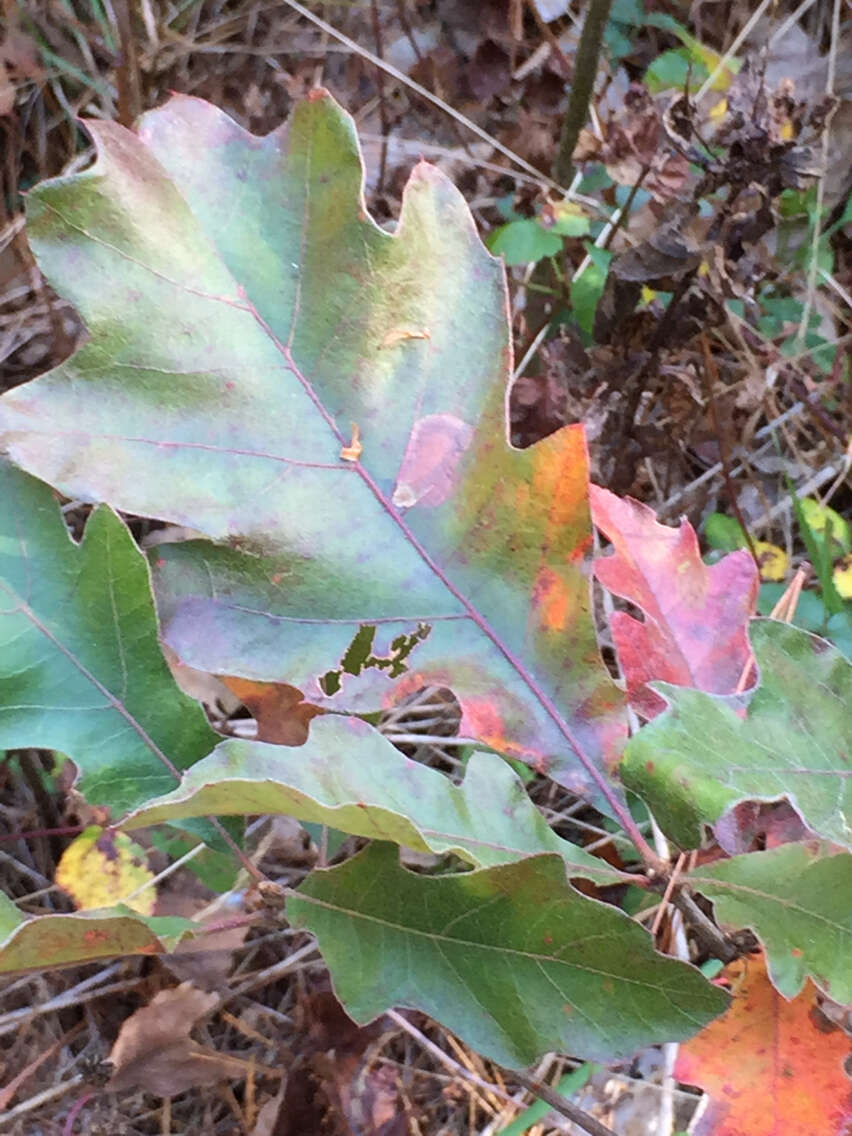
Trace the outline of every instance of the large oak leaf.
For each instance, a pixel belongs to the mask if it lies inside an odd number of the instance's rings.
[[[505,396],[511,358],[503,269],[482,247],[462,197],[441,173],[422,162],[411,175],[396,233],[383,232],[364,211],[362,167],[352,122],[324,92],[314,92],[283,129],[258,139],[201,100],[179,97],[143,117],[135,133],[107,121],[88,124],[99,154],[92,169],[39,186],[29,202],[29,236],[44,274],[83,314],[91,339],[70,361],[0,401],[1,442],[16,462],[72,495],[189,526],[207,539],[157,549],[156,581],[164,638],[185,662],[206,671],[291,684],[310,702],[348,711],[369,709],[427,683],[452,686],[463,707],[462,733],[534,763],[577,791],[607,790],[600,769],[614,758],[625,734],[622,699],[600,663],[589,609],[587,467],[582,429],[568,428],[521,454],[506,441]]]

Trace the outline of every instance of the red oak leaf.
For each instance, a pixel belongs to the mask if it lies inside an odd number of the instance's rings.
[[[614,554],[595,560],[595,574],[606,588],[639,607],[645,615],[644,623],[625,612],[613,612],[610,627],[633,707],[646,718],[654,718],[665,706],[663,699],[646,685],[651,681],[660,680],[717,694],[733,693],[751,656],[746,631],[748,620],[755,612],[759,578],[755,564],[746,550],[734,552],[709,567],[702,562],[695,530],[685,519],[677,529],[657,523],[652,509],[631,499],[621,499],[601,487],[590,486],[593,520],[614,546]]]

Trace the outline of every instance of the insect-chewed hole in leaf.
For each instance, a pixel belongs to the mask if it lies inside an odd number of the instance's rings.
[[[417,644],[425,640],[431,632],[431,625],[420,623],[414,631],[397,635],[390,641],[386,653],[377,653],[374,649],[377,627],[369,624],[362,624],[341,658],[339,667],[324,674],[319,681],[320,687],[327,696],[332,696],[341,690],[344,675],[358,676],[365,670],[373,668],[386,671],[390,679],[399,678],[407,669],[407,660]]]
[[[405,755],[413,756],[420,747],[415,741],[401,741],[416,736],[450,738],[458,735],[462,718],[462,707],[454,692],[447,687],[427,686],[414,691],[403,698],[383,714],[378,727]]]

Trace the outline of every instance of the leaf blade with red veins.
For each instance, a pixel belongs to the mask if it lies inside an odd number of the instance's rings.
[[[751,655],[746,630],[748,619],[755,614],[759,577],[753,560],[746,551],[733,552],[709,568],[702,562],[694,529],[685,519],[678,530],[658,523],[651,508],[629,499],[622,499],[595,485],[589,488],[594,522],[615,547],[615,553],[595,561],[595,575],[607,589],[638,606],[645,614],[645,623],[624,612],[612,613],[611,629],[632,704],[644,717],[653,718],[665,708],[665,701],[646,684],[658,680],[719,694],[733,693]]]
[[[674,1075],[681,1081],[701,1086],[710,1095],[710,1105],[695,1128],[696,1136],[846,1136],[852,1123],[852,1095],[842,1064],[849,1053],[849,1040],[841,1030],[822,1032],[814,1021],[814,991],[810,987],[787,1003],[769,983],[762,958],[751,958],[732,964],[727,973],[731,975],[734,998],[730,1010],[680,1047]]]
[[[157,590],[164,637],[182,660],[208,672],[294,685],[309,703],[342,710],[376,709],[420,682],[452,686],[462,703],[464,733],[545,768],[573,789],[615,797],[600,769],[614,762],[625,735],[623,699],[601,664],[594,633],[585,560],[590,552],[586,454],[581,429],[568,429],[523,454],[508,448],[504,397],[511,359],[504,270],[482,246],[461,195],[439,172],[421,162],[409,182],[396,235],[381,231],[364,212],[361,163],[352,122],[324,92],[315,92],[284,129],[258,140],[202,101],[179,97],[143,118],[136,134],[110,123],[92,124],[100,156],[91,171],[40,186],[30,201],[30,237],[47,277],[82,310],[92,338],[68,363],[0,400],[0,432],[15,461],[78,497],[110,500],[125,511],[183,522],[212,542],[158,548]]]

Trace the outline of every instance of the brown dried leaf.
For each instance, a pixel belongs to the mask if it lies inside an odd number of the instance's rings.
[[[204,991],[214,991],[223,988],[232,971],[234,963],[233,953],[244,941],[249,929],[248,922],[233,926],[227,926],[181,941],[172,954],[161,956],[160,960],[181,983],[190,983]],[[156,911],[157,916],[176,916],[197,921],[204,927],[223,922],[220,910],[199,920],[198,915],[207,905],[207,899],[172,889],[159,895]]]
[[[226,687],[245,705],[257,722],[257,740],[283,745],[302,746],[307,740],[310,720],[324,711],[311,704],[304,702],[302,692],[292,685],[260,682],[225,675],[222,680]]]
[[[199,990],[187,982],[178,987],[162,991],[146,1006],[132,1014],[123,1024],[109,1057],[114,1070],[107,1088],[115,1092],[136,1088],[160,1097],[172,1097],[194,1087],[213,1084],[229,1077],[245,1075],[245,1063],[209,1050],[190,1039],[189,1035],[198,1020],[210,1012],[218,1003],[218,995]]]
[[[684,188],[689,175],[689,163],[686,157],[667,144],[660,107],[642,84],[632,83],[625,94],[623,103],[603,126],[604,137],[602,142],[592,138],[586,131],[581,132],[580,140],[574,154],[574,161],[601,160],[613,180],[622,185],[633,186],[642,179],[642,186],[657,200],[664,203],[676,198]]]

